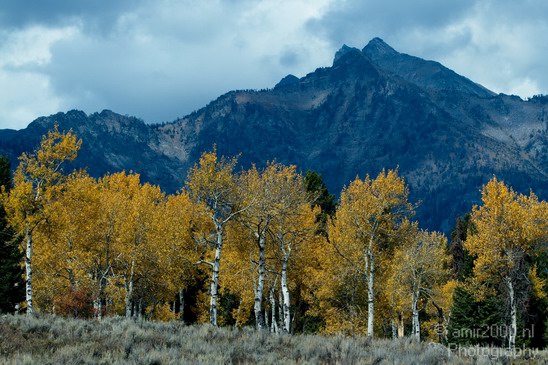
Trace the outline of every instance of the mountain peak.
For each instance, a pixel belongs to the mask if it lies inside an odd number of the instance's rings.
[[[295,84],[299,82],[299,78],[292,74],[289,74],[283,78],[276,84],[274,88],[276,89],[277,88],[283,87],[289,85]]]
[[[346,46],[348,45],[344,44],[343,45],[335,54],[333,64],[335,64],[343,57],[349,53],[359,51],[357,48]]]
[[[379,38],[374,38],[363,48],[362,53],[366,56],[379,68],[390,73],[397,75],[407,81],[427,90],[436,92],[443,91],[450,91],[473,95],[484,98],[488,98],[494,96],[495,94],[481,85],[479,85],[447,68],[438,62],[427,60],[421,58],[398,52],[391,47]]]
[[[363,48],[362,52],[367,55],[374,54],[385,56],[390,55],[395,55],[400,54],[380,38],[375,37]]]

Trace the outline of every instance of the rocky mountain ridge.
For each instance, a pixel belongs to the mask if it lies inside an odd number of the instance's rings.
[[[160,185],[170,193],[182,187],[186,172],[203,152],[216,144],[219,152],[226,155],[239,155],[243,168],[255,163],[260,166],[271,160],[297,165],[301,170],[313,169],[322,174],[331,191],[336,194],[356,176],[375,175],[383,168],[397,168],[410,184],[411,198],[418,203],[417,216],[423,226],[448,231],[457,215],[468,211],[479,199],[480,186],[496,174],[522,193],[533,189],[541,198],[548,199],[548,97],[537,97],[524,101],[517,97],[494,93],[438,63],[399,53],[380,39],[375,37],[361,50],[344,45],[336,54],[332,66],[318,69],[301,78],[289,74],[272,89],[257,91],[249,90],[228,92],[198,111],[176,121],[160,125],[147,125],[139,119],[105,111],[88,115],[76,110],[37,119],[25,129],[18,131],[0,130],[0,151],[13,159],[22,152],[33,148],[43,133],[57,121],[62,129],[72,128],[85,142],[76,165],[89,167],[88,171],[95,176],[123,169],[141,173],[144,179]]]

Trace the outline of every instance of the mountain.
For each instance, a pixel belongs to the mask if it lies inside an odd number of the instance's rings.
[[[175,191],[181,187],[184,175],[183,165],[177,158],[169,157],[159,144],[162,137],[156,129],[137,118],[120,115],[107,110],[87,116],[83,111],[72,110],[66,113],[59,113],[46,117],[41,117],[32,122],[27,128],[18,131],[6,130],[0,130],[0,154],[7,155],[13,164],[17,165],[17,156],[26,151],[32,151],[39,143],[42,135],[52,128],[54,123],[58,123],[61,130],[67,130],[72,129],[83,141],[79,156],[73,165],[77,168],[87,168],[88,172],[94,176],[101,176],[106,173],[124,170],[129,171],[139,172],[145,181],[150,181],[160,185],[167,191]]]
[[[303,170],[313,169],[322,174],[330,190],[336,193],[357,176],[375,175],[384,168],[398,168],[409,184],[413,201],[418,202],[417,216],[422,226],[449,231],[456,216],[469,210],[480,198],[480,187],[495,174],[522,193],[533,189],[543,200],[548,197],[548,97],[540,96],[524,101],[518,97],[495,93],[437,63],[400,53],[376,37],[361,50],[344,45],[336,54],[332,66],[318,69],[301,78],[291,75],[286,76],[272,89],[257,91],[249,90],[228,92],[196,112],[170,123],[159,125],[148,125],[138,119],[106,111],[89,115],[79,111],[71,111],[37,119],[21,131],[0,130],[0,153],[7,154],[12,160],[23,151],[32,149],[56,120],[62,130],[71,128],[85,141],[76,165],[89,167],[88,171],[95,176],[123,169],[141,173],[144,179],[160,185],[169,193],[182,187],[186,172],[204,151],[216,144],[219,152],[226,155],[241,155],[240,162],[244,168],[255,162],[260,166],[271,160],[296,165]]]

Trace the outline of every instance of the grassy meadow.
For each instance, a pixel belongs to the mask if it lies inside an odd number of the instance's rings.
[[[117,317],[111,317],[100,321],[92,320],[68,319],[51,315],[35,317],[7,315],[0,317],[0,364],[27,364],[31,365],[52,364],[254,364],[452,364],[548,364],[548,354],[544,352],[529,352],[512,358],[490,350],[491,357],[474,348],[452,354],[445,346],[424,342],[416,342],[406,338],[398,340],[378,339],[373,340],[363,337],[324,336],[316,335],[275,335],[257,332],[251,328],[217,328],[207,325],[187,326],[180,322],[160,322],[133,320]]]

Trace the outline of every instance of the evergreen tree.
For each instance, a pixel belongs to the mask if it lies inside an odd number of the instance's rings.
[[[500,346],[504,345],[505,333],[500,333],[506,328],[503,317],[504,311],[504,299],[497,296],[488,297],[482,300],[478,300],[465,288],[461,286],[457,286],[454,295],[452,313],[447,332],[448,343],[452,345],[456,344],[463,345],[487,345]]]
[[[317,220],[319,224],[319,233],[325,235],[326,231],[325,229],[327,220],[327,216],[333,216],[337,207],[335,196],[330,193],[320,174],[314,171],[308,170],[305,175],[304,178],[305,187],[307,192],[312,198],[312,204],[321,207],[321,212],[317,215]]]
[[[314,171],[308,170],[304,177],[306,191],[310,193],[315,193],[315,197],[314,204],[319,205],[324,213],[331,215],[335,213],[336,209],[336,205],[335,196],[330,193],[320,174]]]
[[[464,247],[464,242],[466,241],[469,229],[473,229],[470,223],[470,215],[469,213],[462,217],[458,217],[456,223],[455,227],[451,233],[451,240],[449,248],[449,251],[452,257],[453,270],[455,279],[462,281],[467,278],[471,277],[473,268],[473,258]]]
[[[452,344],[469,345],[475,345],[502,344],[502,339],[493,337],[491,328],[496,329],[502,322],[500,311],[505,310],[496,303],[504,299],[496,297],[479,300],[462,283],[470,279],[473,274],[474,259],[463,246],[469,233],[475,231],[470,220],[470,213],[458,218],[451,233],[451,242],[448,250],[452,256],[454,278],[461,283],[453,293],[453,307],[447,333],[448,342]]]
[[[22,279],[22,269],[19,264],[22,259],[22,254],[18,246],[18,241],[12,229],[8,226],[6,218],[6,213],[2,204],[0,202],[0,300],[0,312],[13,312],[15,309],[15,305],[24,300],[24,283]],[[12,185],[12,178],[9,161],[5,156],[0,156],[0,186],[4,188],[8,193]]]

